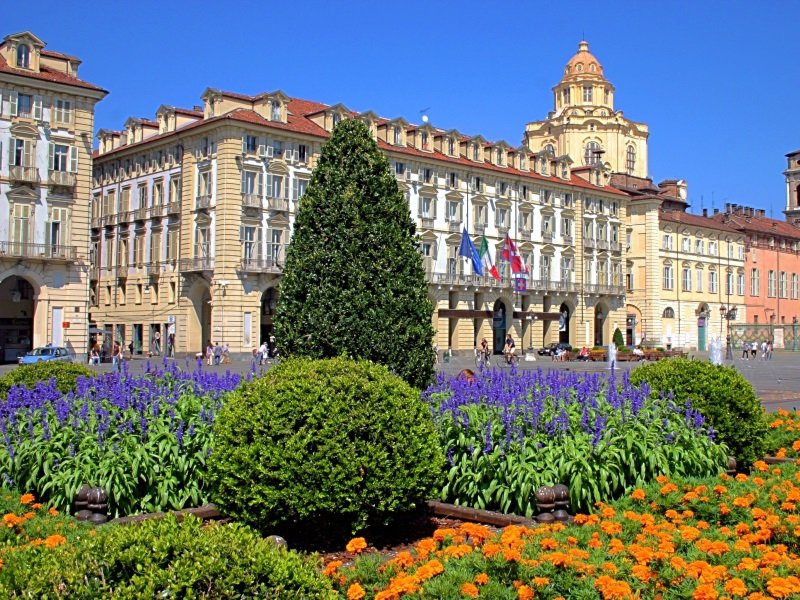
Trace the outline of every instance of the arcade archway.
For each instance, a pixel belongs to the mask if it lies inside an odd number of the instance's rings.
[[[34,322],[36,307],[35,291],[33,285],[25,278],[14,275],[3,280],[0,284],[0,362],[8,363],[17,361],[18,356],[23,355],[33,348],[34,332]]]

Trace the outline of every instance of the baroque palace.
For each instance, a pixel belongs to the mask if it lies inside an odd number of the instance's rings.
[[[471,350],[485,335],[499,350],[508,331],[525,345],[557,341],[589,346],[609,343],[614,329],[625,325],[624,278],[626,263],[625,225],[629,201],[627,194],[609,185],[611,171],[624,167],[637,174],[646,164],[646,127],[627,121],[613,106],[613,88],[583,42],[554,92],[556,109],[547,121],[529,124],[522,145],[486,141],[483,137],[353,110],[290,97],[279,91],[251,96],[211,89],[202,93],[202,106],[187,109],[161,105],[153,119],[130,118],[122,131],[100,130],[95,162],[91,219],[92,267],[90,297],[92,319],[112,337],[132,344],[135,352],[148,352],[173,333],[177,353],[198,353],[209,340],[229,345],[232,352],[248,352],[270,335],[283,262],[295,214],[324,142],[341,118],[363,119],[390,161],[416,221],[435,311],[433,318],[437,344],[443,349]],[[529,273],[523,285],[515,281],[506,263],[498,262],[502,280],[476,276],[458,252],[464,226],[479,246],[485,234],[496,262],[507,234],[516,243]],[[566,151],[581,143],[586,149],[578,166]],[[574,130],[585,129],[584,140]]]
[[[86,353],[88,340],[89,230],[89,206],[95,106],[108,92],[78,78],[79,58],[45,49],[45,43],[30,32],[6,36],[0,45],[0,215],[0,316],[0,362],[12,362],[31,348],[49,343],[65,347],[79,355]]]
[[[341,119],[363,119],[387,156],[415,219],[434,312],[435,343],[443,350],[470,351],[486,336],[499,351],[507,332],[523,347],[563,341],[578,347],[608,344],[618,327],[628,343],[703,349],[733,323],[738,342],[751,335],[746,322],[770,324],[769,337],[779,337],[771,326],[785,325],[797,344],[800,200],[800,153],[788,154],[786,221],[776,221],[753,209],[732,205],[711,215],[689,214],[686,182],[673,179],[656,184],[648,178],[648,126],[627,119],[614,105],[615,89],[583,41],[553,91],[553,109],[545,119],[527,124],[518,145],[395,118],[290,97],[279,91],[250,96],[208,88],[201,96],[202,104],[188,109],[162,105],[152,118],[129,118],[121,130],[100,129],[97,149],[91,155],[94,106],[107,92],[76,77],[79,59],[45,49],[43,42],[28,32],[7,36],[0,46],[0,211],[6,211],[0,227],[0,359],[9,362],[32,347],[52,342],[80,355],[93,343],[120,340],[137,354],[165,351],[168,338],[179,355],[195,355],[210,341],[228,345],[233,353],[247,353],[270,337],[286,249],[291,237],[294,217],[326,138]],[[459,252],[464,227],[478,248],[485,240],[501,278],[477,275]],[[506,238],[514,241],[527,273],[520,277],[500,257]]]

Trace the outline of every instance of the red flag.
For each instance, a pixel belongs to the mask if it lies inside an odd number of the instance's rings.
[[[528,269],[523,265],[521,257],[514,243],[507,233],[504,243],[503,249],[501,254],[501,258],[510,262],[511,263],[512,273],[527,273]]]

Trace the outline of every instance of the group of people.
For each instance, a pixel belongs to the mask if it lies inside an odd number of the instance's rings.
[[[259,365],[265,365],[269,359],[273,359],[278,358],[278,354],[275,337],[270,335],[268,342],[266,339],[258,349],[253,351],[254,357]]]
[[[230,364],[231,360],[229,347],[225,343],[221,344],[217,341],[214,345],[209,339],[205,353],[205,357],[208,365]]]
[[[757,359],[759,350],[760,350],[762,360],[771,360],[773,353],[773,341],[771,340],[763,340],[759,345],[757,341],[743,343],[742,359],[747,360],[751,359],[755,360]]]

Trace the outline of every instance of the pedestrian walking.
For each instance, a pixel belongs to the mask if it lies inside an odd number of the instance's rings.
[[[114,342],[112,354],[112,369],[115,373],[121,371],[122,347],[119,342]]]
[[[772,360],[773,348],[773,342],[770,338],[767,343],[767,360]]]
[[[742,351],[742,359],[747,360],[748,360],[749,354],[749,343],[747,342],[743,342]]]
[[[217,341],[214,346],[213,351],[214,365],[220,365],[222,358],[222,346]]]
[[[766,361],[767,357],[767,343],[766,341],[762,341],[760,346],[761,354],[761,359]]]
[[[207,362],[209,366],[213,365],[214,357],[214,348],[210,339],[207,344],[205,354]]]

